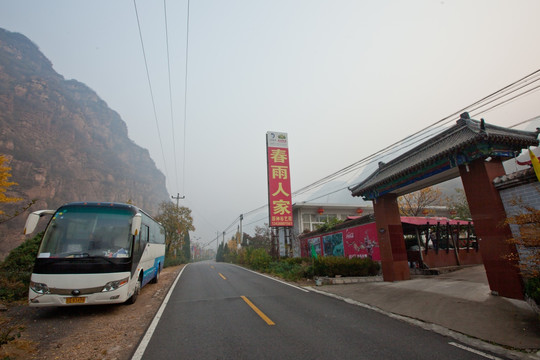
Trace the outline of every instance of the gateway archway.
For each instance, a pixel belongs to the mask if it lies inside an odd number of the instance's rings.
[[[397,199],[399,196],[461,176],[461,178],[480,245],[480,250],[491,290],[502,296],[523,299],[523,287],[517,264],[503,258],[515,250],[514,245],[507,244],[507,239],[512,238],[509,226],[503,225],[506,215],[500,196],[493,183],[493,179],[505,174],[502,162],[515,156],[530,146],[538,146],[538,132],[521,131],[488,124],[482,121],[470,119],[468,113],[463,113],[455,125],[388,163],[380,163],[379,168],[361,183],[349,189],[353,196],[360,196],[365,200],[373,201],[377,228],[379,232],[383,277],[385,281],[409,280],[410,276]]]

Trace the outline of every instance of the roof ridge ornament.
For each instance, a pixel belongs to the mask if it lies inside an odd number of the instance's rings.
[[[468,119],[469,121],[470,119],[470,117],[468,112],[462,112],[464,113],[460,114],[460,117],[456,122],[457,125],[466,125]]]

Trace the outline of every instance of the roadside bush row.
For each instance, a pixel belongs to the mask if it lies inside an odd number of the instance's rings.
[[[379,274],[380,268],[379,263],[368,259],[336,257],[320,257],[316,259],[308,258],[283,258],[278,261],[274,261],[265,249],[254,249],[248,248],[240,250],[238,253],[230,253],[225,256],[225,261],[239,264],[255,270],[279,276],[287,280],[294,281],[304,278],[312,278],[315,276],[327,276],[332,277],[336,275],[347,276],[373,276]]]
[[[169,256],[166,254],[163,266],[164,268],[185,264],[188,262],[183,255],[180,255],[175,257]]]
[[[346,276],[374,276],[379,274],[380,269],[380,265],[379,263],[368,258],[354,258],[350,259],[342,257],[333,257],[320,257],[314,261],[314,267],[313,271],[315,276],[326,276],[333,277],[337,275]]]
[[[43,231],[32,238],[26,240],[20,245],[9,253],[5,260],[0,265],[0,300],[7,301],[15,301],[23,299],[27,297],[30,278],[39,247],[43,235]]]

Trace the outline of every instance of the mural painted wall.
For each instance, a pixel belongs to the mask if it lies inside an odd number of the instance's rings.
[[[302,257],[309,257],[312,244],[318,255],[329,256],[344,256],[350,258],[358,257],[361,258],[369,258],[373,260],[380,261],[380,252],[379,245],[375,223],[369,223],[310,238],[301,239],[301,251]]]

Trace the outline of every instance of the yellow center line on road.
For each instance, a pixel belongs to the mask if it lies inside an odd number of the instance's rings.
[[[222,277],[225,281],[227,279],[223,274],[219,273],[218,273],[220,277]]]
[[[270,326],[275,325],[275,323],[270,319],[260,310],[246,297],[245,296],[241,296],[241,297],[252,309],[253,310]]]

